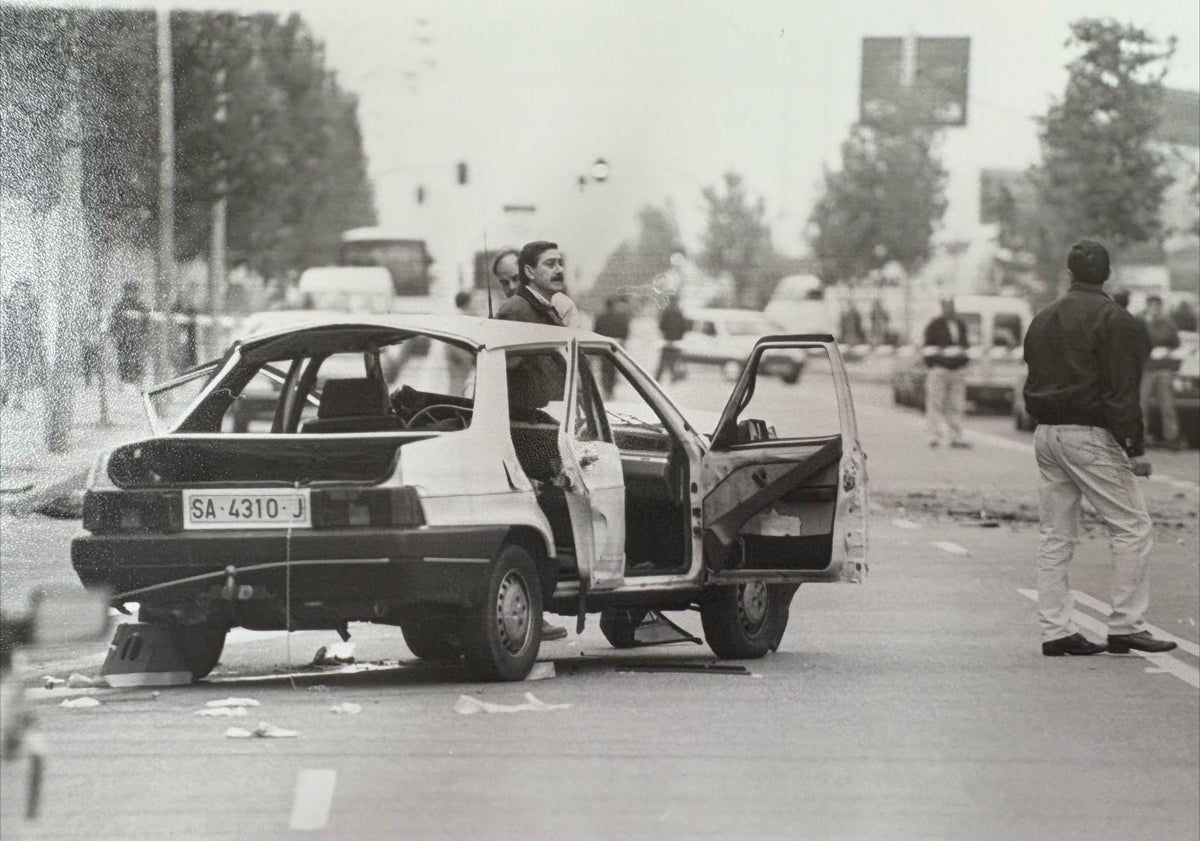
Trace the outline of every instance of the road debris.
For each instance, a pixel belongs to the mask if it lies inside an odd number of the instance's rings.
[[[362,709],[361,705],[351,702],[344,702],[330,707],[331,711],[336,714],[353,715],[361,714]]]
[[[256,707],[260,706],[259,701],[249,698],[241,698],[232,697],[223,699],[206,702],[206,706],[211,708],[234,707]]]
[[[246,709],[242,707],[217,707],[215,708],[208,708],[196,711],[194,715],[210,717],[240,717],[248,715]]]
[[[454,711],[466,715],[478,713],[512,713],[526,711],[532,711],[536,712],[569,709],[573,704],[548,704],[539,700],[530,692],[524,694],[526,702],[521,704],[513,705],[501,704],[483,701],[464,695],[460,695],[454,706]]]
[[[238,727],[230,727],[225,732],[226,738],[294,738],[299,735],[297,731],[287,730],[266,722],[260,722],[258,727],[253,731]]]
[[[339,643],[327,647],[323,646],[318,649],[309,667],[324,667],[348,665],[356,663],[353,653],[354,647],[352,643]]]
[[[909,519],[896,517],[891,520],[892,525],[901,529],[912,530],[920,529],[922,527],[920,523]]]
[[[95,679],[79,673],[71,673],[66,681],[68,688],[86,688],[96,686],[98,681]]]
[[[525,679],[527,681],[550,679],[556,677],[555,664],[551,661],[537,661],[534,665]]]
[[[60,705],[65,708],[90,708],[99,706],[101,703],[98,699],[88,696],[83,696],[77,698],[64,700]]]
[[[616,671],[623,673],[707,673],[752,676],[747,667],[741,665],[722,663],[656,663],[640,662],[617,666]]]
[[[66,683],[66,680],[52,676],[48,675],[42,677],[44,689],[51,690]]]
[[[933,541],[931,545],[949,554],[964,556],[971,555],[970,551],[964,547],[956,543],[948,541]]]

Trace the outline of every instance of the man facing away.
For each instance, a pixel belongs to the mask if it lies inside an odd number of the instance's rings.
[[[944,431],[948,430],[950,447],[969,448],[970,444],[963,439],[963,419],[966,389],[965,368],[969,361],[966,352],[969,343],[965,323],[956,315],[953,298],[944,298],[941,302],[942,313],[929,322],[924,331],[925,361],[927,372],[925,383],[925,407],[930,447],[937,447],[942,442]]]
[[[1151,521],[1136,478],[1150,475],[1150,464],[1144,457],[1139,390],[1145,354],[1144,338],[1137,321],[1101,290],[1110,273],[1109,254],[1101,244],[1084,239],[1071,249],[1067,263],[1072,282],[1067,294],[1035,316],[1026,335],[1024,349],[1028,372],[1024,394],[1027,411],[1037,420],[1035,451],[1040,477],[1041,536],[1038,563],[1038,605],[1044,656],[1087,655],[1099,653],[1164,652],[1176,648],[1176,643],[1155,639],[1146,629],[1144,617],[1149,604],[1148,561],[1152,546]],[[1109,531],[1113,565],[1107,645],[1094,643],[1079,633],[1073,619],[1074,602],[1067,572],[1077,540],[1081,501],[1086,496]]]
[[[1150,428],[1149,421],[1155,406],[1159,412],[1161,423],[1161,441],[1166,447],[1177,448],[1179,444],[1179,424],[1173,389],[1174,374],[1177,368],[1177,362],[1168,356],[1156,358],[1152,355],[1147,360],[1143,374],[1140,393],[1144,427],[1148,435]],[[1143,321],[1151,352],[1160,349],[1165,353],[1177,349],[1180,345],[1178,330],[1165,313],[1161,297],[1153,295],[1146,299],[1147,306]]]

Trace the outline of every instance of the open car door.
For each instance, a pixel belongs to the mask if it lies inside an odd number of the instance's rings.
[[[851,394],[842,359],[832,335],[767,336],[758,341],[742,372],[712,436],[712,448],[703,457],[701,473],[704,559],[711,581],[763,580],[777,582],[860,581],[867,570],[867,510],[865,455],[860,446]],[[782,350],[799,350],[808,356],[805,380],[800,386],[782,386],[760,375],[759,368],[766,355]]]
[[[619,449],[612,439],[598,389],[585,360],[580,355],[577,342],[573,339],[570,344],[565,409],[558,436],[558,446],[564,478],[563,484],[574,537],[581,592],[612,589],[623,584],[625,559],[625,489]]]

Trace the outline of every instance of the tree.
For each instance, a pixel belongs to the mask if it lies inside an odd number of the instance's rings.
[[[1052,289],[1069,240],[1087,236],[1102,240],[1118,253],[1131,246],[1155,241],[1163,234],[1159,211],[1170,177],[1163,168],[1164,152],[1152,142],[1161,118],[1162,80],[1174,48],[1173,38],[1162,45],[1140,28],[1110,20],[1083,19],[1070,24],[1071,35],[1066,44],[1080,52],[1067,66],[1069,74],[1066,90],[1039,121],[1042,161],[1032,172],[1045,211],[1041,234],[1042,247],[1053,250],[1038,260],[1056,273],[1044,275]]]
[[[612,295],[631,293],[642,287],[648,287],[658,275],[670,268],[672,254],[682,251],[678,228],[670,209],[645,204],[638,212],[638,233],[635,241],[625,240],[609,255],[587,297],[591,306],[598,308],[606,298]]]
[[[771,240],[770,229],[764,221],[766,207],[762,198],[751,199],[741,175],[732,171],[724,174],[722,182],[723,190],[712,187],[705,188],[702,193],[707,206],[707,225],[701,254],[698,261],[701,267],[714,274],[728,273],[733,279],[737,305],[759,308],[763,305],[763,290],[776,280],[774,268],[778,263]]]
[[[946,211],[945,186],[947,176],[936,151],[937,136],[931,129],[906,121],[907,109],[900,109],[900,116],[871,125],[855,124],[841,149],[842,169],[824,172],[824,192],[810,215],[809,239],[825,282],[851,282],[894,261],[912,273],[930,257],[932,236]]]

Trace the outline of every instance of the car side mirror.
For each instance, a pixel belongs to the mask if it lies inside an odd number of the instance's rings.
[[[770,440],[769,428],[765,420],[757,419],[747,419],[738,422],[735,440],[736,444],[747,444]]]

